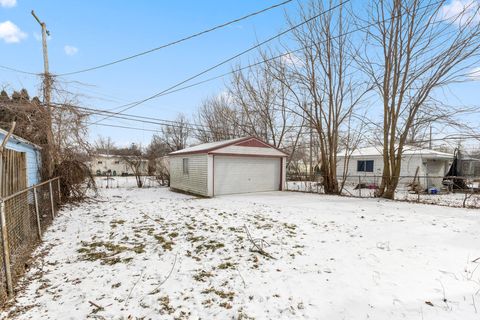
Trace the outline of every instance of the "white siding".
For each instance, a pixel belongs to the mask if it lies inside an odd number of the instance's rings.
[[[407,155],[402,158],[399,186],[404,187],[412,181],[416,171],[419,167],[418,175],[420,178],[420,184],[424,187],[435,185],[433,186],[441,187],[441,179],[427,179],[426,175],[435,176],[440,176],[444,174],[446,169],[448,166],[448,161],[438,160],[439,164],[436,166],[432,165],[432,160],[423,159],[423,157],[419,155]],[[357,184],[359,181],[359,176],[362,183],[380,183],[383,170],[383,158],[380,156],[352,156],[349,161],[347,175],[347,183],[352,184]],[[357,160],[374,160],[374,172],[357,172]],[[343,177],[344,158],[339,156],[337,163],[337,178],[341,181]]]
[[[102,174],[106,174],[110,170],[112,174],[115,172],[115,175],[120,176],[123,174],[127,174],[129,175],[134,173],[130,165],[125,160],[123,157],[114,155],[98,155],[93,157],[89,163],[89,167],[92,174],[95,175],[99,172]],[[148,174],[148,160],[145,159],[141,162],[139,170],[143,174]]]
[[[269,191],[280,190],[281,168],[281,164],[282,158],[234,156],[214,156],[214,195]]]
[[[379,183],[378,177],[380,177],[382,173],[383,169],[383,161],[382,157],[378,156],[359,156],[357,157],[351,157],[349,160],[347,174],[347,183],[358,183],[359,177],[361,177],[362,183],[373,183],[377,180]],[[357,172],[357,160],[374,160],[374,165],[373,172]],[[341,181],[343,177],[344,163],[344,157],[337,157],[337,178]]]
[[[199,155],[185,155],[171,156],[170,161],[170,177],[171,181],[170,186],[172,188],[204,196],[209,196],[208,191],[208,156],[204,153]],[[183,159],[188,158],[188,174],[183,174]]]
[[[247,155],[251,155],[260,156],[258,155],[267,156],[284,156],[286,155],[276,149],[269,147],[255,147],[237,146],[233,145],[218,149],[212,152],[214,154],[232,154]]]

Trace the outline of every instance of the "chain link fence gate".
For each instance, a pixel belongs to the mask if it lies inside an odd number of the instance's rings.
[[[0,302],[6,301],[7,297],[13,295],[13,291],[14,285],[25,271],[25,266],[33,251],[42,239],[42,235],[53,220],[61,203],[60,178],[57,177],[14,193],[6,197],[0,198],[0,224],[1,228],[0,257]]]

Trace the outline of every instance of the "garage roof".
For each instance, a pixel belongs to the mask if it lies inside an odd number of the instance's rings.
[[[270,155],[281,156],[287,156],[287,154],[275,147],[267,143],[266,143],[255,137],[249,136],[250,137],[245,137],[202,144],[190,147],[170,153],[169,155],[180,155],[208,153],[215,153],[221,149],[232,146],[243,147],[266,148],[276,150],[275,154],[270,153]]]

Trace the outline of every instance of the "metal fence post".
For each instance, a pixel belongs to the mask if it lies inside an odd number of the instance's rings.
[[[362,197],[362,193],[361,192],[362,188],[361,183],[361,176],[358,176],[358,183],[359,193],[359,197]]]
[[[58,177],[57,180],[58,196],[59,204],[61,204],[61,194],[60,181],[60,177]]]
[[[5,202],[0,199],[0,215],[1,231],[3,251],[3,258],[6,278],[7,284],[7,291],[9,296],[13,296],[13,285],[11,272],[10,265],[10,252],[8,240],[7,228],[6,223]]]
[[[38,200],[37,192],[36,187],[33,188],[34,200],[36,214],[37,226],[39,238],[41,241],[42,236],[41,231],[41,224],[39,211]]]
[[[49,190],[50,196],[51,208],[52,218],[56,217],[55,216],[55,210],[54,205],[52,185],[51,180],[49,182]]]

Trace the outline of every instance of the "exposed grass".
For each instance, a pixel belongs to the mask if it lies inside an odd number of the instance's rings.
[[[112,265],[121,262],[127,263],[133,259],[132,257],[122,258],[118,257],[119,254],[125,252],[133,252],[139,254],[144,252],[145,244],[139,244],[132,247],[128,247],[110,242],[98,241],[89,243],[84,241],[81,241],[82,247],[76,251],[81,254],[80,256],[80,260],[89,261],[96,261],[100,260],[101,264]]]

